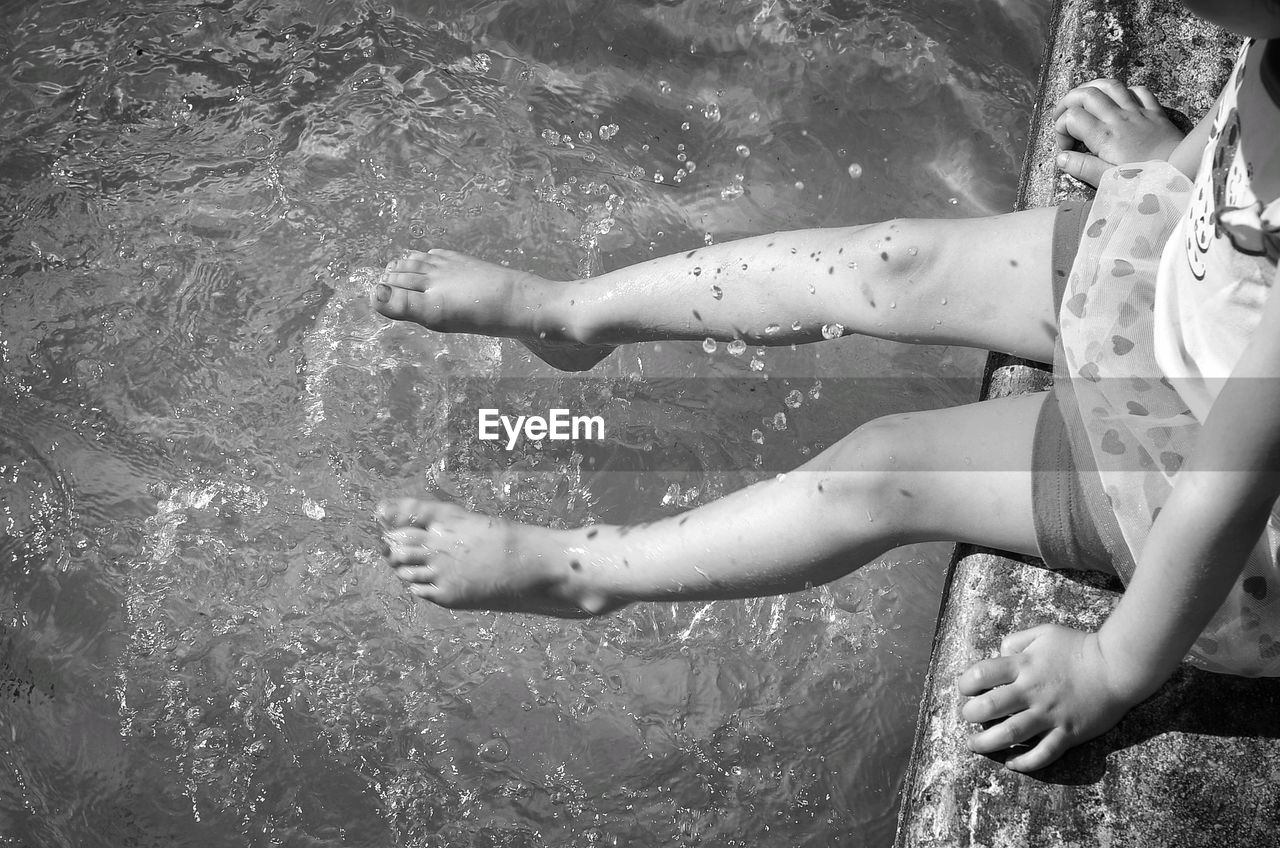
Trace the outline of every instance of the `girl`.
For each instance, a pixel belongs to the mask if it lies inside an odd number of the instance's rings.
[[[1047,624],[1005,638],[1000,657],[976,663],[959,680],[966,720],[989,725],[969,739],[978,753],[1029,745],[1006,764],[1030,772],[1109,728],[1164,681],[1187,653],[1201,666],[1239,674],[1280,674],[1280,572],[1275,564],[1280,521],[1280,298],[1268,298],[1280,252],[1280,44],[1280,2],[1273,0],[1196,1],[1188,8],[1249,38],[1214,111],[1181,142],[1148,92],[1105,80],[1075,89],[1059,106],[1057,126],[1063,150],[1078,138],[1094,155],[1063,152],[1059,164],[1074,175],[1101,178],[1096,202],[971,220],[907,221],[760,236],[659,259],[572,284],[554,283],[441,249],[395,261],[371,296],[381,314],[444,332],[476,332],[521,338],[559,367],[588,368],[617,343],[659,339],[739,339],[763,345],[818,341],[833,331],[1000,350],[1054,364],[1059,377],[1052,392],[880,419],[861,427],[792,474],[762,482],[683,515],[639,527],[554,530],[499,521],[436,501],[408,499],[381,505],[385,559],[415,595],[448,606],[596,616],[637,600],[695,600],[775,594],[831,580],[901,544],[951,539],[1043,557],[1052,567],[1114,568],[1129,585],[1114,613],[1095,634]],[[717,291],[689,283],[703,272],[716,276]]]

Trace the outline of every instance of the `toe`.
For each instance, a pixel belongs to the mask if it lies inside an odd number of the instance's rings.
[[[379,313],[394,320],[407,320],[432,328],[440,325],[444,314],[439,298],[430,293],[380,281],[374,288],[371,297],[371,305]]]
[[[430,583],[434,581],[437,572],[435,568],[430,566],[402,566],[394,569],[394,573],[396,577],[407,583],[422,584]]]
[[[437,500],[414,498],[402,498],[382,502],[377,508],[377,517],[384,527],[390,529],[405,527],[414,527],[426,530],[447,505]]]

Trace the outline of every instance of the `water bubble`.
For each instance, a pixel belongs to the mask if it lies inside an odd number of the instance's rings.
[[[782,412],[777,412],[773,418],[772,425],[775,429],[781,431],[787,429],[787,418],[786,414]]]
[[[765,327],[765,334],[774,334],[778,333],[781,329],[779,325],[775,323],[771,323]]]
[[[740,356],[746,351],[746,345],[744,341],[740,339],[734,339],[727,344],[726,349],[732,356]]]
[[[745,191],[744,187],[739,183],[733,183],[721,190],[720,195],[722,199],[731,200],[741,197]]]
[[[719,121],[721,117],[720,109],[717,104],[712,103],[704,106],[702,112],[705,119],[712,121]]]
[[[612,139],[618,132],[620,128],[617,123],[603,125],[598,128],[598,133],[600,140],[605,141]]]
[[[829,340],[837,338],[843,335],[845,329],[843,325],[839,323],[831,323],[822,326],[821,332],[824,338]]]
[[[658,92],[664,95],[670,94],[672,88],[670,83],[665,80],[658,80]]]
[[[848,172],[851,178],[856,179],[860,178],[862,176],[863,170],[861,165],[857,163],[851,163],[848,168]]]
[[[715,353],[717,349],[717,340],[711,337],[708,337],[703,340],[702,347],[704,351],[709,354]]]
[[[749,157],[751,152],[749,147],[745,144],[738,144],[735,149],[737,154],[741,157]]]
[[[787,406],[793,409],[800,407],[803,401],[803,394],[798,390],[792,390],[786,397],[784,401]]]
[[[714,299],[718,300],[722,299],[723,295],[722,289],[718,286],[712,285],[711,290]]]
[[[484,761],[492,763],[504,762],[510,755],[510,746],[505,739],[499,736],[481,743],[477,751],[477,756]]]

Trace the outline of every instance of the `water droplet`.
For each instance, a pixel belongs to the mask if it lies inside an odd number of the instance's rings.
[[[740,356],[746,351],[746,345],[744,341],[740,339],[734,339],[727,344],[726,349],[732,356]]]
[[[782,412],[777,412],[773,418],[772,425],[775,429],[781,431],[787,429],[787,418],[786,414]]]
[[[758,429],[753,429],[751,432],[751,440],[757,444],[764,444],[764,435],[762,431]]]
[[[717,341],[711,337],[706,337],[702,343],[702,347],[705,352],[709,354],[715,353],[717,349]]]
[[[750,156],[750,148],[745,144],[740,144],[736,146],[736,153],[741,157],[746,157]]]
[[[839,323],[832,323],[823,325],[821,332],[824,338],[829,340],[837,338],[843,335],[845,329],[843,325]]]
[[[481,744],[478,749],[477,754],[479,758],[487,762],[494,763],[503,762],[509,757],[510,751],[509,745],[505,739],[501,737],[496,737]]]
[[[787,406],[794,409],[800,407],[803,401],[803,396],[801,392],[797,390],[792,390],[787,396],[784,401]]]
[[[851,178],[856,179],[860,178],[862,176],[863,170],[861,165],[857,163],[851,163],[848,168],[848,172]]]
[[[702,112],[705,119],[712,121],[719,121],[721,117],[720,109],[717,104],[712,103],[704,106]]]
[[[779,325],[775,323],[771,323],[765,327],[765,334],[774,334],[778,333],[781,329]]]
[[[718,286],[711,286],[711,291],[714,299],[718,300],[722,299],[723,295],[722,289]]]

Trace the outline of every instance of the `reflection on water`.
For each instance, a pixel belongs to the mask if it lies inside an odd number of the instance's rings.
[[[494,514],[551,525],[646,520],[691,507],[804,459],[871,416],[974,398],[980,354],[851,339],[794,350],[670,343],[625,349],[585,376],[559,377],[509,342],[422,333],[381,322],[362,301],[371,274],[400,250],[444,245],[565,279],[744,234],[898,217],[981,214],[1010,208],[1047,3],[752,0],[392,3],[85,1],[6,6],[0,79],[0,481],[0,845],[888,845],[937,603],[945,547],[906,550],[832,585],[788,598],[636,607],[590,623],[446,611],[413,603],[377,563],[370,508],[385,493],[433,491]],[[520,410],[563,406],[605,414],[610,438],[597,445],[525,445],[511,453],[474,439],[474,408],[496,397]]]

